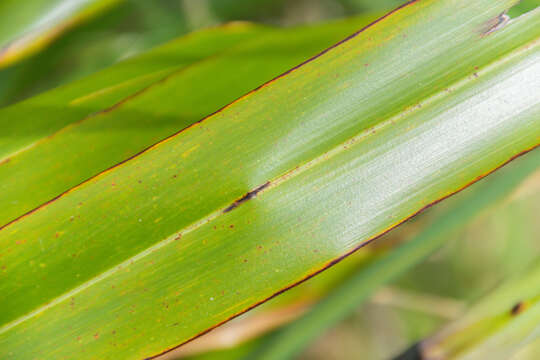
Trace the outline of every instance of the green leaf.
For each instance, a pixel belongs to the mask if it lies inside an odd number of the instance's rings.
[[[540,151],[536,151],[511,165],[501,175],[497,174],[485,183],[476,185],[461,194],[453,204],[437,215],[436,219],[411,240],[388,253],[367,266],[334,290],[303,317],[276,333],[251,354],[245,357],[262,360],[293,358],[307,345],[326,330],[351,313],[378,288],[394,279],[426,258],[443,245],[448,238],[455,235],[464,225],[487,208],[507,197],[517,185],[537,170],[540,164]],[[465,334],[462,338],[469,338]]]
[[[540,103],[537,95],[539,63],[539,11],[492,31],[502,19],[499,15],[516,2],[507,0],[451,1],[424,0],[407,4],[356,35],[199,122],[180,131],[120,165],[102,173],[0,230],[0,290],[4,297],[0,301],[0,356],[23,358],[65,358],[77,353],[77,358],[139,358],[151,356],[186,341],[247,310],[323,270],[431,204],[454,193],[538,144],[540,129]],[[160,81],[161,93],[145,92],[134,101],[100,114],[101,124],[112,125],[121,118],[125,125],[122,140],[127,141],[141,131],[132,125],[180,117],[171,110],[193,91],[188,85],[211,90],[211,83],[196,83],[197,75],[208,71],[213,62],[209,61],[184,78],[184,86]],[[103,141],[118,129],[111,125],[105,132],[96,132],[83,120],[66,131],[50,152],[44,150],[38,163],[28,162],[19,178],[31,175],[34,169],[51,167],[69,157],[74,139]],[[223,64],[223,72],[235,61],[231,58]],[[78,162],[91,161],[91,155]]]
[[[540,0],[521,0],[518,4],[511,8],[508,13],[511,17],[519,16],[536,8],[540,6]]]
[[[469,360],[492,359],[508,359],[515,353],[537,340],[540,329],[540,263],[536,263],[526,274],[520,274],[500,287],[475,306],[463,317],[447,326],[434,336],[423,341],[413,349],[420,353],[422,358],[436,358]]]
[[[24,1],[14,0],[3,0],[0,6],[0,12],[3,16],[0,25],[0,68],[7,66],[35,52],[48,45],[51,41],[68,28],[73,26],[116,4],[122,0],[28,0]]]
[[[241,23],[237,23],[195,33],[70,85],[58,89],[0,111],[0,122],[5,135],[0,140],[0,186],[4,205],[0,209],[0,226],[7,223],[96,174],[138,153],[156,142],[218,110],[228,103],[327,47],[372,20],[372,15],[313,28],[309,27],[283,31]],[[159,99],[159,106],[148,107],[149,98]],[[109,114],[112,110],[116,114],[112,123]],[[28,192],[38,182],[40,186]],[[42,119],[36,123],[36,116]]]

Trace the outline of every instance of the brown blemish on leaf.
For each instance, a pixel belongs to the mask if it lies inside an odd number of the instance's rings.
[[[525,310],[526,306],[524,302],[520,301],[513,306],[510,313],[512,316],[516,316],[520,314]]]
[[[502,29],[509,22],[510,18],[506,13],[506,11],[497,16],[496,18],[491,19],[485,23],[481,32],[482,37],[483,36],[487,36],[493,33],[498,30]]]
[[[224,210],[223,213],[226,213],[231,211],[239,206],[243,203],[254,198],[258,195],[258,193],[262,191],[270,185],[270,182],[266,182],[266,183],[247,193]]]

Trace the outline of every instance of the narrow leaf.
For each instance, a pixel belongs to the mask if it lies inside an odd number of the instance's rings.
[[[1,19],[0,24],[0,69],[9,65],[39,50],[47,45],[60,34],[70,27],[116,4],[122,0],[27,0],[23,1],[15,0],[3,0],[0,6]]]
[[[518,351],[537,340],[540,332],[540,263],[534,266],[526,273],[518,276],[502,285],[474,307],[462,318],[450,324],[434,336],[423,341],[412,349],[409,353],[417,352],[422,359],[455,359],[470,360],[491,359],[498,360],[509,359]],[[404,356],[400,358],[406,359],[408,357]]]
[[[187,341],[320,272],[429,205],[456,192],[514,158],[538,145],[540,131],[539,74],[538,11],[500,29],[501,14],[516,2],[509,0],[447,1],[425,0],[408,4],[317,57],[238,100],[217,113],[181,131],[122,164],[95,177],[0,230],[1,308],[0,355],[4,357],[91,358],[139,358],[151,356]],[[105,113],[102,118],[112,124],[120,116],[136,123],[151,116],[160,117],[159,104],[165,100],[148,94],[133,111]],[[171,92],[171,98],[180,99],[183,93]]]

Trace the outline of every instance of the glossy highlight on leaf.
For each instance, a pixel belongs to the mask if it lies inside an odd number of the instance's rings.
[[[0,24],[0,69],[10,65],[24,57],[28,56],[44,47],[68,28],[118,3],[123,0],[28,0],[24,1],[14,0],[4,0],[0,5],[0,13],[2,20]]]
[[[509,165],[505,172],[495,174],[482,184],[476,184],[459,195],[457,201],[436,216],[435,220],[424,228],[420,233],[404,244],[379,257],[338,286],[303,317],[280,330],[251,353],[244,359],[273,360],[293,359],[304,347],[334,325],[348,314],[352,312],[383,284],[387,283],[414,266],[443,246],[446,240],[485,209],[509,196],[516,186],[536,171],[540,165],[540,151],[537,150]],[[458,334],[461,339],[470,340],[470,334]],[[524,292],[516,291],[514,296],[523,296]],[[426,359],[433,358],[428,356],[426,351]],[[402,360],[408,360],[405,355]]]
[[[539,67],[538,12],[528,14],[487,35],[485,27],[516,2],[507,0],[453,1],[422,0],[405,5],[342,42],[209,116],[83,183],[0,230],[1,306],[0,349],[1,356],[64,358],[76,353],[78,358],[145,358],[182,344],[319,273],[428,206],[460,190],[514,158],[538,146],[540,130]],[[120,118],[137,123],[149,117],[161,118],[162,94],[169,93],[175,101],[191,91],[187,88],[180,92],[165,80],[159,98],[151,92],[142,93],[135,107],[101,113],[102,122],[112,124]],[[208,67],[202,66],[184,80],[189,83]],[[71,136],[93,135],[80,131]],[[43,342],[42,333],[50,334]]]

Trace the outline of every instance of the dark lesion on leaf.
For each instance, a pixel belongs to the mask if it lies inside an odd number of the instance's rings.
[[[522,313],[525,309],[525,303],[522,301],[520,301],[513,306],[510,312],[510,313],[512,316],[516,316]]]
[[[254,198],[258,195],[258,193],[262,191],[270,185],[270,182],[266,182],[266,183],[262,185],[247,193],[239,199],[223,210],[223,213],[226,213],[232,211],[243,203]]]
[[[483,36],[487,36],[500,29],[504,27],[510,20],[510,18],[505,11],[494,18],[487,21],[482,29],[481,34]]]

